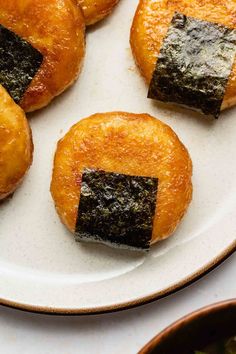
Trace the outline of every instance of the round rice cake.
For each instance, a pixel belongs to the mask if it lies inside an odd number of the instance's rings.
[[[157,177],[158,181],[157,206],[154,217],[154,222],[151,242],[154,243],[169,236],[173,233],[186,211],[192,197],[192,185],[191,181],[192,171],[192,163],[187,150],[170,127],[147,114],[136,114],[120,112],[97,114],[82,120],[73,126],[65,136],[58,143],[55,155],[51,187],[51,191],[57,211],[62,221],[71,232],[75,232],[80,194],[82,172],[85,168],[89,168],[135,176]]]
[[[236,2],[233,0],[150,0],[140,0],[133,22],[131,30],[131,35],[130,39],[132,51],[137,64],[148,85],[149,85],[155,68],[159,52],[173,16],[176,11],[195,18],[221,24],[232,28],[236,28]],[[225,93],[224,99],[221,108],[222,110],[236,104],[236,62],[235,60]]]
[[[20,37],[28,42],[40,52],[43,54],[43,62],[30,84],[23,97],[20,103],[21,107],[26,111],[34,111],[47,105],[54,97],[58,95],[74,82],[79,73],[84,55],[85,40],[84,39],[84,32],[85,26],[82,11],[79,9],[75,0],[0,0],[0,24],[15,33]]]
[[[111,12],[119,0],[78,0],[78,2],[81,7],[83,11],[86,24],[87,25],[91,25],[99,21],[111,13]]]
[[[17,187],[21,182],[25,174],[32,163],[33,147],[31,131],[23,110],[17,105],[2,86],[0,84],[0,160],[0,200],[1,200],[12,194]]]

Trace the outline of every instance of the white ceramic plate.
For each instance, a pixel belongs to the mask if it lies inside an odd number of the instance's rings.
[[[129,31],[138,0],[122,1],[112,15],[105,21],[89,30],[87,41],[87,52],[82,73],[77,83],[47,108],[32,115],[29,120],[32,126],[35,146],[34,163],[21,188],[17,191],[12,199],[0,206],[0,303],[34,311],[61,313],[90,313],[107,311],[134,306],[168,294],[182,287],[208,271],[236,249],[236,166],[235,162],[236,146],[236,108],[224,113],[218,121],[209,120],[198,114],[185,110],[165,108],[147,99],[147,88],[135,67],[129,45]],[[56,214],[49,190],[52,162],[57,140],[63,136],[72,125],[82,118],[97,112],[113,111],[120,110],[140,113],[147,112],[159,118],[172,127],[189,150],[194,164],[194,173],[193,177],[194,195],[192,204],[184,220],[173,237],[155,246],[147,256],[126,251],[114,250],[101,245],[78,244],[60,222]]]

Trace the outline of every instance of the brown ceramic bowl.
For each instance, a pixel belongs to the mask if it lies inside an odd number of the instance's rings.
[[[218,341],[222,338],[236,335],[236,299],[235,299],[215,304],[199,310],[184,317],[173,324],[151,340],[138,354],[188,354],[194,352],[194,350],[200,350],[212,342]]]

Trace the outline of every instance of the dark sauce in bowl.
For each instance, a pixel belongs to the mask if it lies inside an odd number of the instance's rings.
[[[221,340],[209,345],[203,349],[199,351],[199,350],[194,352],[194,354],[236,354],[236,336],[232,337],[227,339]]]

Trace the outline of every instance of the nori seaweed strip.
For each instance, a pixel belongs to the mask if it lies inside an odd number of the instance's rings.
[[[80,199],[78,210],[78,215],[75,232],[75,237],[77,241],[95,241],[110,244],[117,247],[145,250],[149,249],[152,235],[153,223],[156,205],[156,200],[158,185],[158,179],[154,178],[135,176],[106,172],[101,170],[85,169],[82,175],[82,181]]]
[[[17,104],[21,100],[30,83],[37,72],[43,60],[43,55],[35,48],[29,43],[21,38],[13,32],[4,27],[5,26],[0,25],[0,83],[8,92]]]
[[[201,20],[186,16],[180,13],[176,12],[173,18],[159,54],[149,89],[148,97],[162,101],[176,103],[201,111],[206,115],[210,114],[218,118],[226,87],[232,68],[236,52],[236,30],[228,28],[222,25]]]

